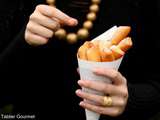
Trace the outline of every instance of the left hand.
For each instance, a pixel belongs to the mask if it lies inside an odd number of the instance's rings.
[[[104,76],[112,81],[112,84],[99,82],[98,81],[80,80],[79,79],[78,84],[82,87],[83,87],[91,89],[102,92],[103,93],[106,95],[110,95],[109,96],[112,100],[112,105],[110,106],[104,106],[104,96],[97,95],[89,93],[83,92],[82,90],[78,90],[77,89],[76,94],[84,100],[80,102],[80,106],[81,106],[86,109],[102,114],[112,116],[117,116],[121,114],[122,114],[125,109],[127,103],[128,97],[127,81],[125,77],[123,77],[121,73],[115,70],[111,69],[107,69],[97,68],[98,69],[94,70],[94,73],[100,76]],[[92,101],[96,104],[86,102],[87,100]]]

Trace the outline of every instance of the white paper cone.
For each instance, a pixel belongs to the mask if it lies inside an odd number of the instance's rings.
[[[106,41],[110,41],[112,38],[117,29],[117,26],[113,26],[113,27],[103,33],[92,40],[93,41],[97,40]]]
[[[111,62],[95,62],[82,60],[78,59],[79,69],[80,74],[80,78],[83,80],[92,80],[96,81],[103,82],[111,83],[111,81],[107,78],[103,76],[99,76],[94,74],[93,71],[94,68],[110,68],[118,70],[118,69],[123,58],[123,57],[119,59]],[[100,116],[101,115],[94,112],[87,110],[86,111],[86,120],[98,120]],[[83,88],[84,91],[87,92],[100,95],[104,95],[102,93],[89,89]],[[93,101],[88,101],[91,102]]]
[[[100,114],[96,113],[86,109],[85,111],[86,115],[86,120],[98,120],[100,118]]]
[[[107,78],[103,76],[98,76],[94,74],[93,73],[93,69],[98,67],[101,68],[110,68],[118,70],[118,69],[123,58],[123,57],[119,59],[111,62],[94,62],[82,60],[78,59],[79,68],[80,72],[80,76],[82,80],[92,80],[96,81],[103,82],[111,83],[111,81]],[[103,40],[107,41],[111,40],[114,34],[117,29],[117,26],[114,26],[108,30],[92,40],[93,41],[99,40],[103,41]],[[85,110],[86,112],[86,120],[98,120],[100,116],[100,114],[87,110]],[[92,93],[94,94],[103,95],[102,93],[92,90],[84,88],[81,88],[86,92]],[[87,102],[91,102],[93,101],[89,101]]]

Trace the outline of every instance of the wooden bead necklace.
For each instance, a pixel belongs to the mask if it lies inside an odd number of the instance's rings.
[[[89,36],[89,30],[93,27],[93,23],[96,19],[97,17],[97,13],[99,10],[99,5],[101,1],[102,0],[91,0],[92,3],[91,4],[89,7],[89,12],[86,16],[86,20],[83,24],[83,27],[78,30],[77,33],[67,33],[65,29],[61,28],[56,31],[55,33],[55,37],[59,39],[64,39],[68,41],[68,42],[72,44],[77,42],[77,40],[84,40],[88,38]],[[55,6],[56,0],[46,0],[46,3],[50,5],[51,6]]]

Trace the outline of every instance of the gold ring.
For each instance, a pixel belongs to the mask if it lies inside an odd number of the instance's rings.
[[[111,97],[107,96],[104,96],[103,99],[103,105],[106,106],[112,106],[112,102],[113,102]]]

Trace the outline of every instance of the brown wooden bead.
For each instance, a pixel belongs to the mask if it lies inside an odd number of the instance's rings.
[[[91,12],[87,14],[87,19],[91,21],[94,21],[96,18],[96,14],[93,12]]]
[[[68,42],[72,44],[77,42],[78,37],[77,36],[75,33],[69,33],[66,38]]]
[[[99,10],[99,6],[96,4],[94,4],[90,6],[90,11],[93,12],[98,12]]]
[[[97,5],[102,1],[100,0],[91,0],[92,3],[91,4],[89,7],[89,12],[86,17],[87,20],[83,23],[83,28],[79,29],[76,35],[76,33],[69,33],[67,34],[66,30],[62,29],[62,28],[56,31],[55,33],[55,37],[57,37],[59,39],[64,39],[68,41],[69,43],[73,43],[77,42],[78,39],[86,39],[89,35],[89,28],[90,30],[93,26],[93,22],[92,21],[96,20],[97,17],[96,14],[99,10],[99,6]],[[51,6],[56,7],[55,5],[56,1],[57,0],[46,0],[46,3]]]
[[[85,21],[83,25],[83,27],[87,29],[91,29],[93,26],[93,25],[92,21]]]
[[[65,39],[67,35],[66,31],[64,29],[60,29],[55,32],[55,36],[59,39]]]
[[[81,29],[77,32],[77,34],[79,39],[86,39],[89,35],[89,33],[87,29],[83,28]]]
[[[46,0],[46,2],[50,5],[56,4],[55,3],[55,1],[57,0]]]
[[[92,0],[92,3],[97,4],[98,4],[102,1],[100,0]]]

